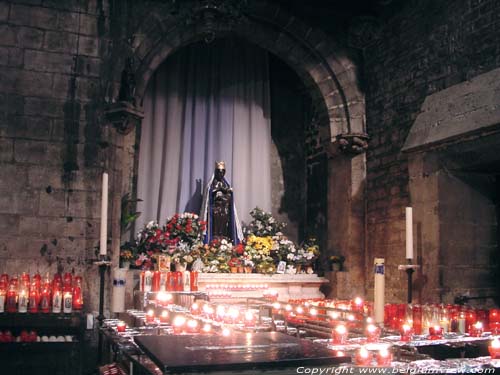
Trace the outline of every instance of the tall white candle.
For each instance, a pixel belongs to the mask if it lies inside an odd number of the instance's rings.
[[[107,249],[107,227],[108,205],[108,174],[104,171],[102,181],[102,195],[101,208],[100,243],[100,255],[106,255]]]
[[[412,207],[406,207],[405,211],[406,215],[406,259],[413,259],[413,228],[412,211]]]
[[[375,258],[374,261],[374,315],[375,323],[384,323],[384,315],[385,293],[385,262],[384,258]]]

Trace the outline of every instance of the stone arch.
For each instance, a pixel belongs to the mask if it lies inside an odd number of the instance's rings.
[[[241,15],[240,19],[226,24],[217,24],[214,30],[217,36],[223,36],[231,33],[241,37],[265,49],[279,57],[295,70],[306,86],[314,102],[317,112],[319,122],[327,126],[328,134],[322,134],[321,140],[325,145],[328,140],[335,142],[338,136],[352,133],[365,134],[364,109],[364,97],[358,86],[356,66],[349,57],[348,51],[338,45],[322,32],[308,26],[295,17],[290,15],[278,5],[262,1],[252,3]],[[137,81],[136,96],[137,102],[141,102],[149,80],[158,66],[174,51],[186,45],[204,38],[208,27],[203,24],[185,22],[182,16],[173,15],[163,9],[161,13],[151,12],[149,16],[144,18],[134,35],[138,36],[133,47],[133,55],[138,64],[136,73]]]

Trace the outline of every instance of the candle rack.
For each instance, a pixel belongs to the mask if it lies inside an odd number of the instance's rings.
[[[99,331],[100,332],[103,325],[104,317],[104,296],[105,276],[105,272],[108,267],[110,267],[111,263],[105,256],[101,255],[99,260],[95,261],[94,265],[98,266],[99,270],[99,279],[100,283],[99,294],[99,315],[97,316]],[[102,357],[102,352],[103,342],[101,333],[99,333],[98,338],[98,362],[101,363]]]
[[[412,302],[412,276],[415,270],[421,266],[413,264],[408,264],[406,265],[400,265],[398,266],[398,270],[405,271],[407,274],[407,280],[408,284],[407,289],[407,303],[411,304]],[[407,261],[411,262],[411,258]]]

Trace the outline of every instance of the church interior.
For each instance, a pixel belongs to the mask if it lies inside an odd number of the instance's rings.
[[[391,368],[403,373],[496,371],[500,352],[500,1],[490,0],[0,0],[0,370],[1,374],[138,374],[266,372],[309,373],[315,368],[356,371],[364,367]]]

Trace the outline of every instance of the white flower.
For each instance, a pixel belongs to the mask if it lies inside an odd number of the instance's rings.
[[[154,221],[150,221],[146,226],[147,229],[151,229],[156,226],[156,222],[153,220]]]

